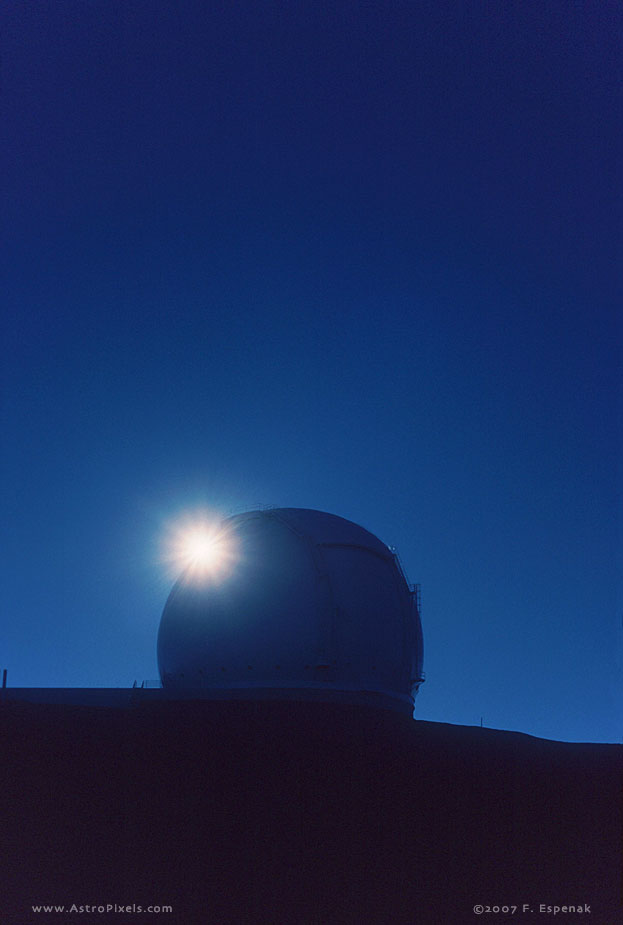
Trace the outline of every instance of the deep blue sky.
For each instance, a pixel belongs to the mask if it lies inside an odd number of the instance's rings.
[[[123,0],[5,0],[2,33],[2,523],[2,663],[13,686],[127,685],[157,676],[154,640],[170,581],[157,557],[165,524],[201,504],[225,513],[267,504],[320,508],[355,520],[398,548],[409,578],[422,584],[427,679],[416,710],[422,719],[493,726],[566,740],[621,741],[621,591],[614,576],[620,560],[621,440],[621,6],[614,2],[266,2]]]

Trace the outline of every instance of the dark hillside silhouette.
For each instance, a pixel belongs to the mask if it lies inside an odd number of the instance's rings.
[[[613,745],[560,743],[509,732],[415,721],[391,712],[344,705],[287,703],[203,702],[140,704],[123,709],[1,703],[2,773],[3,922],[135,921],[325,925],[332,923],[467,923],[476,921],[473,904],[518,904],[515,916],[484,915],[484,921],[552,921],[538,915],[539,904],[590,904],[592,925],[618,922],[621,908],[621,747]],[[30,914],[32,903],[171,904],[174,914],[82,915]],[[535,913],[522,915],[522,903],[532,903]]]

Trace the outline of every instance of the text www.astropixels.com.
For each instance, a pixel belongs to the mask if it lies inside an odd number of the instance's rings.
[[[80,914],[87,913],[91,914],[120,913],[130,914],[149,913],[155,914],[164,913],[171,913],[173,909],[172,905],[162,904],[152,904],[145,906],[135,903],[128,904],[108,903],[95,903],[83,904],[71,903],[70,905],[62,904],[40,904],[30,906],[33,913],[63,913]]]

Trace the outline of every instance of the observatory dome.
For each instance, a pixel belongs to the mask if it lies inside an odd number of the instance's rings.
[[[285,508],[247,512],[222,522],[220,533],[236,552],[235,560],[225,575],[201,578],[188,569],[175,583],[164,608],[158,633],[158,664],[163,687],[171,691],[203,691],[202,696],[256,698],[324,699],[376,703],[412,710],[413,698],[422,680],[422,633],[416,592],[409,588],[395,553],[374,535],[346,519],[316,510]]]

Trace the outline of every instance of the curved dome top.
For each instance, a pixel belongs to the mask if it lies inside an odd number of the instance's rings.
[[[188,571],[177,581],[165,605],[158,636],[158,661],[163,687],[182,690],[204,689],[221,696],[319,696],[324,699],[387,700],[409,709],[422,676],[422,638],[417,603],[390,548],[369,531],[339,516],[308,509],[283,508],[249,512],[226,519],[221,526],[221,535],[234,554],[226,575],[201,580]]]
[[[308,538],[318,544],[330,543],[341,545],[360,546],[385,557],[392,557],[392,553],[387,545],[366,529],[340,516],[312,509],[298,508],[277,508],[261,511],[251,511],[229,518],[230,523],[241,523],[258,516],[275,518],[289,527],[292,531]]]

